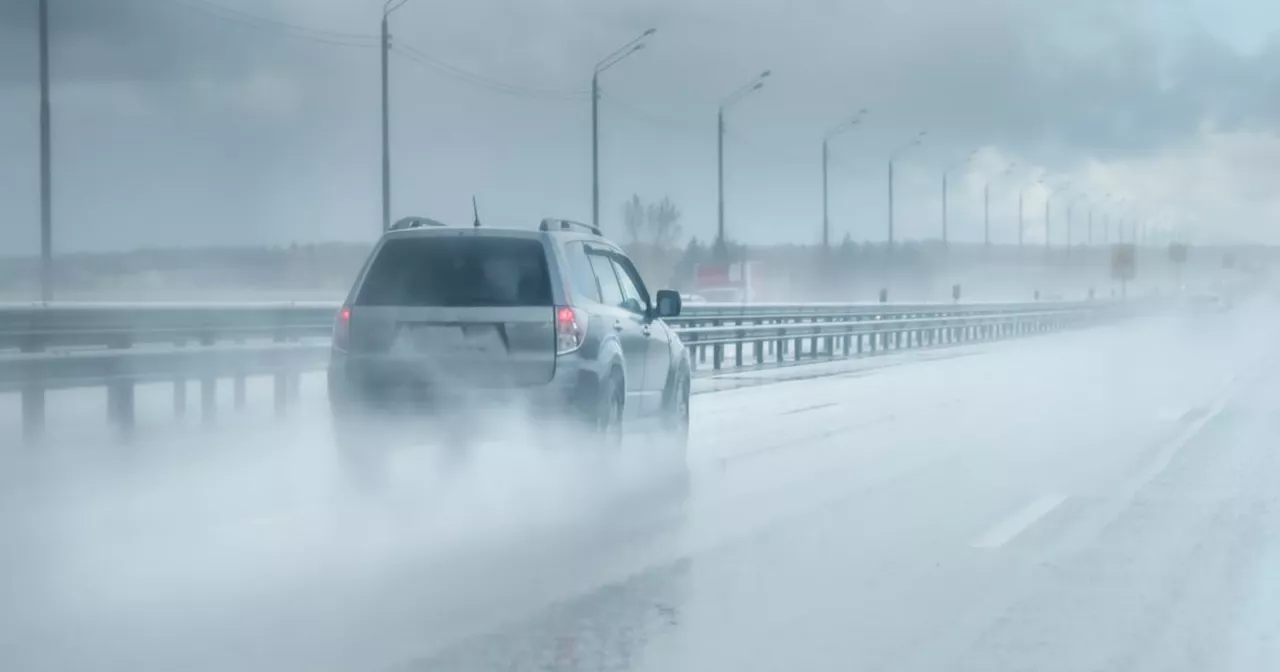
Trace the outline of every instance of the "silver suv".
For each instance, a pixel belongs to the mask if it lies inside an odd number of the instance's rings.
[[[537,231],[472,227],[450,227],[429,219],[405,218],[382,236],[357,278],[337,318],[328,373],[329,396],[336,422],[393,408],[439,418],[451,427],[466,425],[470,413],[491,406],[524,405],[540,417],[568,418],[609,440],[621,440],[624,422],[657,423],[683,449],[688,433],[690,362],[686,348],[663,320],[680,314],[681,295],[666,289],[651,295],[627,255],[592,226],[563,220],[544,219]]]

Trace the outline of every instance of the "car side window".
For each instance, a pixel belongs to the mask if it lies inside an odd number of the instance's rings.
[[[588,257],[584,243],[574,242],[566,246],[569,267],[574,291],[595,302],[602,302],[601,289]]]
[[[609,258],[603,255],[588,253],[587,258],[597,280],[601,295],[601,303],[611,306],[621,307],[624,300],[622,290]]]
[[[643,315],[648,312],[649,304],[648,298],[642,289],[643,285],[629,263],[615,256],[611,259],[621,286],[624,299],[622,306],[630,311]]]

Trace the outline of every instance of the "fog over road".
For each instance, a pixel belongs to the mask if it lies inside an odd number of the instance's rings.
[[[468,460],[452,460],[424,444],[398,452],[388,483],[379,491],[354,490],[337,473],[320,389],[283,422],[226,414],[212,429],[161,430],[129,447],[54,428],[71,443],[21,451],[6,445],[0,491],[0,667],[7,670],[1127,670],[1268,670],[1280,666],[1280,443],[1280,324],[1275,303],[1258,300],[1224,314],[1157,316],[1117,325],[1014,341],[699,379],[687,473],[661,468],[637,445],[613,456],[535,446],[524,423],[502,422]]]

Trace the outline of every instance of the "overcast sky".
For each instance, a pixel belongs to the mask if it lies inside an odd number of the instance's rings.
[[[764,68],[773,72],[765,87],[742,100],[727,114],[725,188],[729,236],[752,243],[817,241],[821,230],[821,142],[824,134],[860,107],[870,110],[863,123],[831,141],[830,214],[834,239],[884,240],[887,218],[887,157],[924,128],[929,134],[896,163],[898,239],[939,236],[942,170],[978,149],[973,161],[952,171],[950,196],[953,239],[982,240],[982,188],[990,179],[992,236],[999,243],[1016,239],[1018,190],[1024,189],[1028,241],[1043,241],[1044,181],[1054,190],[1052,229],[1055,242],[1065,237],[1066,202],[1074,196],[1074,237],[1082,240],[1091,202],[1099,238],[1104,214],[1187,228],[1194,240],[1280,242],[1280,41],[1280,5],[1262,0],[794,0],[785,3],[754,0],[411,0],[391,17],[393,217],[415,214],[467,224],[474,194],[486,224],[533,227],[544,216],[591,218],[589,79],[595,62],[649,27],[658,29],[643,49],[601,75],[601,219],[617,232],[623,203],[634,192],[647,201],[669,196],[683,211],[685,232],[709,240],[716,221],[716,111],[719,101]],[[55,248],[63,251],[373,239],[380,227],[378,27],[382,0],[51,0]],[[36,0],[2,0],[0,4],[0,253],[34,253],[39,247]]]

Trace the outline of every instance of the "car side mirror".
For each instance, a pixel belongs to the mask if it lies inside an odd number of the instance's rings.
[[[657,308],[656,313],[658,318],[667,318],[676,317],[680,315],[682,308],[682,300],[680,294],[673,290],[659,290],[656,295],[656,302]]]

